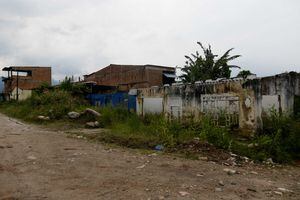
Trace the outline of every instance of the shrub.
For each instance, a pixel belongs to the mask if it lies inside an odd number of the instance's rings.
[[[264,117],[264,127],[263,132],[258,135],[255,139],[255,142],[259,145],[255,148],[255,152],[260,154],[260,159],[272,158],[274,161],[282,163],[285,162],[289,162],[295,159],[300,159],[300,122],[292,118],[289,114],[285,113],[280,114],[275,110],[271,108],[269,116]]]
[[[4,112],[11,116],[19,118],[26,120],[32,121],[36,120],[38,115],[43,115],[48,116],[52,119],[60,119],[64,117],[70,111],[75,110],[83,105],[87,105],[86,101],[80,98],[74,97],[67,91],[55,90],[42,93],[38,92],[33,92],[31,97],[23,101],[18,102],[14,101],[10,102],[6,102],[2,107]]]
[[[228,149],[231,147],[232,139],[229,133],[228,128],[224,127],[219,127],[213,124],[211,118],[209,117],[204,117],[202,121],[201,120],[200,138],[201,138],[216,146],[221,148]]]

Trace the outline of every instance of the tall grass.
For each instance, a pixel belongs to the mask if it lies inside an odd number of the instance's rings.
[[[43,93],[33,92],[33,95],[29,98],[23,101],[18,102],[16,101],[4,102],[0,104],[0,108],[2,111],[10,116],[22,119],[28,121],[37,121],[37,116],[42,115],[47,116],[51,118],[56,120],[61,119],[66,116],[69,111],[76,110],[80,109],[82,106],[87,105],[87,102],[80,98],[77,98],[71,95],[69,92],[60,90],[53,90]]]
[[[106,127],[112,130],[112,132],[124,138],[135,139],[139,138],[141,140],[150,142],[148,146],[160,144],[172,148],[177,146],[178,144],[190,141],[197,137],[207,141],[217,146],[225,149],[229,148],[231,142],[230,135],[226,128],[223,128],[214,126],[208,118],[200,122],[181,123],[177,121],[169,121],[162,115],[158,115],[148,114],[143,117],[138,117],[135,113],[131,113],[121,108],[112,109],[114,108],[105,107],[101,109],[101,115],[102,114],[100,122],[102,127]]]

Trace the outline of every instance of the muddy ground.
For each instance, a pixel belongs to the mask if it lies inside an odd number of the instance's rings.
[[[189,160],[170,154],[166,155],[159,152],[149,152],[105,145],[90,142],[77,138],[73,138],[61,131],[50,130],[39,126],[26,124],[17,121],[0,114],[0,200],[21,199],[31,200],[38,199],[51,199],[55,200],[62,199],[68,200],[95,199],[217,199],[300,199],[300,168],[296,166],[268,166],[248,163],[241,166],[227,166],[214,162],[202,160]],[[224,171],[225,167],[237,171],[230,175]]]

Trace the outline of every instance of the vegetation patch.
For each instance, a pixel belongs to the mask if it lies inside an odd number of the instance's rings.
[[[284,114],[280,114],[273,110],[264,120],[264,129],[253,138],[246,141],[241,141],[237,139],[230,127],[221,127],[214,125],[213,120],[208,116],[197,122],[187,122],[181,123],[177,121],[170,121],[161,115],[147,115],[141,117],[122,108],[114,108],[110,107],[94,108],[101,113],[101,117],[93,117],[84,115],[77,119],[69,119],[67,115],[69,111],[75,111],[80,112],[90,106],[87,101],[83,99],[85,89],[81,86],[72,86],[67,82],[56,88],[44,86],[33,93],[32,97],[24,101],[16,102],[17,101],[5,102],[0,103],[0,111],[12,117],[22,119],[26,121],[46,124],[51,127],[62,127],[66,130],[72,128],[82,128],[86,122],[97,120],[102,128],[106,128],[108,131],[84,135],[89,139],[109,143],[113,143],[132,148],[153,149],[158,148],[161,150],[169,152],[180,152],[191,158],[197,158],[198,154],[210,156],[208,155],[212,153],[219,156],[213,156],[213,160],[224,159],[229,157],[227,152],[233,152],[257,160],[263,161],[270,158],[277,162],[282,163],[300,159],[300,125],[299,118],[294,117]],[[38,119],[39,115],[47,116],[51,119],[47,121]]]

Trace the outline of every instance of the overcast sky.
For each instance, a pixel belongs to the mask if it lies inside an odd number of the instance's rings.
[[[60,79],[66,75],[78,75],[87,74],[113,63],[122,64],[153,64],[171,66],[183,66],[185,60],[184,55],[192,53],[199,48],[195,42],[200,41],[205,44],[211,44],[215,53],[219,54],[234,46],[233,54],[241,54],[242,57],[232,62],[261,76],[270,75],[291,70],[300,71],[300,0],[294,0],[83,0],[0,0],[0,66],[21,65],[29,65],[52,66],[54,79]]]

